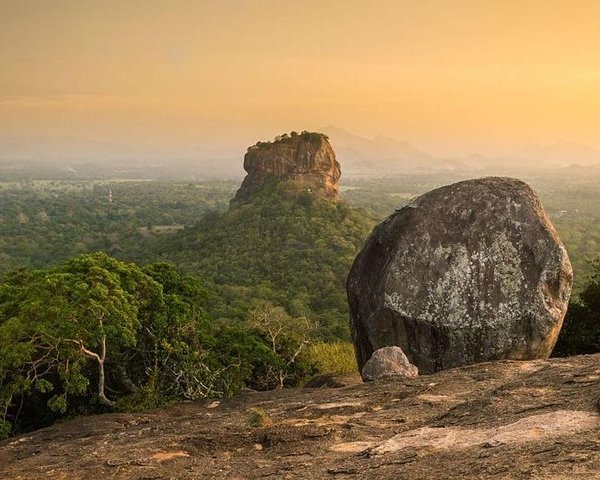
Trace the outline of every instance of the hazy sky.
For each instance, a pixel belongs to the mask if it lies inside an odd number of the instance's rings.
[[[600,1],[506,0],[317,1],[223,0],[0,0],[0,136],[75,136],[126,143],[206,144],[212,146],[245,145],[287,130],[315,129],[331,124],[364,136],[381,134],[403,139],[436,153],[490,152],[500,147],[529,142],[546,143],[565,140],[600,147]]]

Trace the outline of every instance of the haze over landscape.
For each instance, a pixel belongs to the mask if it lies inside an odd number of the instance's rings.
[[[588,0],[297,0],[0,0],[0,478],[233,479],[409,478],[415,480],[530,478],[560,480],[600,478],[600,2]]]
[[[236,172],[246,146],[279,133],[300,128],[318,130],[331,125],[363,138],[384,137],[399,139],[435,157],[450,158],[479,154],[488,157],[524,157],[557,164],[600,162],[597,126],[600,122],[599,3],[592,1],[514,1],[494,2],[429,0],[421,2],[383,1],[372,4],[357,1],[297,2],[254,1],[234,2],[156,1],[32,1],[3,0],[0,5],[0,158],[4,161],[42,158],[107,162],[111,159],[153,163],[171,161],[227,165],[217,173]],[[346,148],[344,135],[332,135],[334,146]],[[386,153],[395,148],[392,142],[386,142]]]

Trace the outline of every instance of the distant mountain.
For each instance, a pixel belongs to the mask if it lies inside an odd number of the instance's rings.
[[[344,176],[362,175],[366,174],[399,173],[416,170],[427,169],[440,166],[440,161],[430,154],[422,151],[406,142],[387,137],[379,136],[369,139],[355,135],[338,127],[329,126],[319,130],[329,137],[337,155],[338,160],[342,165],[342,172]]]
[[[329,136],[331,140],[335,142],[338,150],[341,148],[363,153],[368,156],[387,157],[395,156],[421,158],[431,159],[433,156],[416,148],[407,142],[392,138],[383,136],[376,136],[373,140],[358,136],[338,127],[329,126],[319,130]]]
[[[342,165],[342,175],[347,178],[353,176],[440,172],[449,171],[480,171],[484,170],[489,160],[480,155],[474,155],[462,157],[439,157],[419,149],[407,142],[386,136],[377,136],[371,139],[358,136],[338,127],[328,126],[319,130],[328,135],[337,154],[338,159]]]
[[[526,172],[539,171],[540,166],[553,169],[567,166],[574,163],[586,165],[595,164],[600,165],[600,150],[588,146],[567,142],[559,142],[548,145],[527,145],[512,150],[501,156],[490,157],[479,154],[475,154],[458,157],[439,157],[419,149],[404,141],[379,135],[371,139],[358,136],[338,127],[329,126],[320,130],[329,136],[342,166],[342,172],[345,177],[360,175],[382,175],[409,173],[425,173],[452,171],[475,175],[518,175]]]
[[[580,181],[597,182],[600,180],[600,163],[596,164],[590,165],[573,164],[558,170],[567,178],[575,178]]]
[[[570,142],[563,141],[547,145],[538,145],[532,144],[523,146],[516,151],[510,156],[515,156],[543,161],[547,165],[565,166],[573,164],[581,164],[585,165],[600,164],[600,150],[589,146]]]

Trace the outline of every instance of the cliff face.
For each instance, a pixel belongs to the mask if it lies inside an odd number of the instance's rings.
[[[279,137],[273,142],[269,143],[260,142],[249,148],[244,158],[244,168],[248,173],[236,195],[234,201],[242,201],[247,199],[270,178],[306,184],[307,189],[333,199],[337,198],[338,190],[338,181],[341,175],[340,166],[336,159],[335,154],[326,136],[321,134],[304,132],[305,133]]]

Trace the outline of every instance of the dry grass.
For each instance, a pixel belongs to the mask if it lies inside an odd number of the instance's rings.
[[[330,374],[343,375],[355,373],[357,372],[356,360],[353,345],[349,342],[340,342],[328,343],[321,342],[313,344],[307,352],[308,359],[314,363],[322,374]]]

